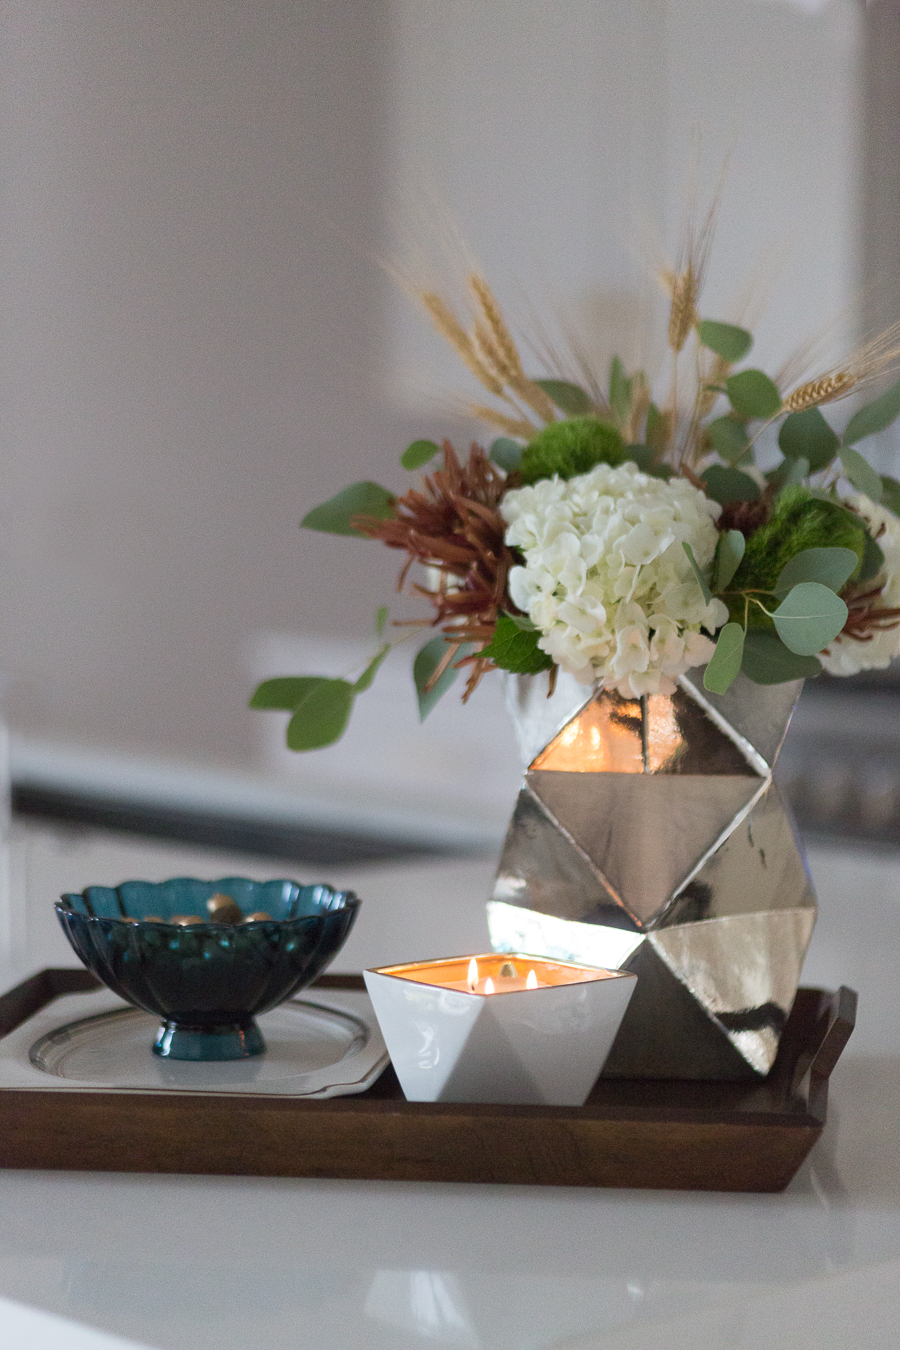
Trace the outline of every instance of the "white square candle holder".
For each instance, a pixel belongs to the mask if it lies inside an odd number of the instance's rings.
[[[408,1101],[507,1103],[582,1106],[599,1074],[631,997],[636,977],[628,972],[595,968],[519,954],[488,953],[365,970],[365,982],[396,1073]]]

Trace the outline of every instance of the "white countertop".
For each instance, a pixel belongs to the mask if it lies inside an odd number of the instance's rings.
[[[71,1340],[54,1340],[62,1323],[32,1343],[44,1350],[87,1350],[92,1342],[74,1337],[90,1328],[161,1350],[540,1350],[895,1350],[900,1302],[900,855],[817,847],[810,858],[822,908],[803,982],[831,987],[847,982],[860,992],[859,1025],[833,1076],[827,1132],[785,1195],[762,1196],[338,1181],[0,1172],[0,1296],[76,1322]],[[28,826],[17,831],[14,873],[18,969],[73,962],[50,906],[58,891],[138,876],[280,874],[279,865],[185,848]],[[354,869],[327,878],[355,884],[365,903],[336,970],[475,949],[486,941],[482,905],[492,868],[470,861]],[[0,1345],[31,1350],[17,1310],[0,1301]]]

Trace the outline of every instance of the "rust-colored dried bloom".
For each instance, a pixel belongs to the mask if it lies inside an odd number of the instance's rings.
[[[477,642],[482,647],[491,641],[499,612],[511,606],[507,595],[507,576],[515,558],[504,542],[505,524],[496,507],[511,483],[495,468],[482,448],[473,443],[466,464],[461,464],[449,441],[443,442],[444,466],[424,478],[422,490],[412,489],[397,500],[395,517],[385,520],[362,516],[353,520],[355,528],[409,554],[397,581],[401,590],[413,561],[437,570],[440,578],[435,590],[414,584],[413,591],[428,598],[436,610],[432,623],[452,639],[448,652],[450,658],[463,643]],[[460,662],[471,666],[464,702],[492,664],[475,654]]]

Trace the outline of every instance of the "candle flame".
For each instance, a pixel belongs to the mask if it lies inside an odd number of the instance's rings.
[[[471,990],[473,989],[478,980],[478,968],[476,959],[474,957],[469,961],[467,980]]]
[[[534,969],[533,968],[529,970],[526,980],[526,989],[536,989],[538,986],[538,980]]]
[[[484,991],[485,995],[490,995],[495,993],[495,987],[492,978],[488,977],[485,982]]]

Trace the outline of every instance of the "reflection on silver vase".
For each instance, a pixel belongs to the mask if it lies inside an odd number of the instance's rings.
[[[592,690],[563,675],[549,699],[546,675],[509,680],[509,704],[525,766],[525,777],[505,843],[487,916],[495,950],[522,950],[549,957],[628,969],[640,978],[604,1071],[611,1075],[737,1079],[766,1073],[773,1063],[814,924],[816,904],[806,865],[771,772],[801,689],[801,682],[763,687],[740,676],[725,697],[707,693],[698,678],[681,677],[674,693],[626,700],[613,692]]]

